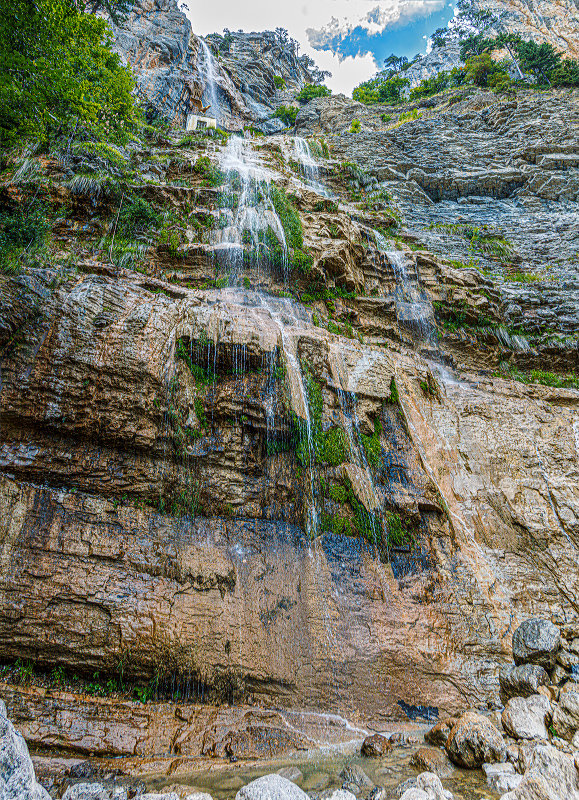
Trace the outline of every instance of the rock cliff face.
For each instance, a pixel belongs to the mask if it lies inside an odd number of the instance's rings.
[[[499,14],[505,11],[504,24],[508,30],[519,33],[525,38],[549,42],[557,50],[572,58],[577,58],[579,54],[579,8],[576,0],[540,0],[540,2],[531,2],[523,0],[479,0],[479,5],[485,9],[489,9]]]
[[[35,742],[101,755],[246,754],[265,741],[305,748],[301,733],[283,738],[284,718],[268,717],[263,708],[336,712],[374,722],[423,718],[498,698],[497,668],[510,654],[510,636],[522,619],[536,615],[567,623],[579,614],[577,551],[579,543],[579,395],[578,369],[578,92],[519,93],[515,99],[464,88],[427,109],[369,109],[340,97],[313,101],[298,116],[298,128],[309,140],[279,137],[224,141],[203,135],[135,142],[119,155],[131,168],[118,195],[77,181],[79,165],[70,154],[36,158],[40,185],[23,184],[15,167],[4,178],[2,203],[19,206],[34,190],[54,209],[52,261],[0,282],[2,381],[0,396],[0,659],[31,659],[39,679],[61,669],[102,687],[136,685],[160,702],[140,713],[138,704],[103,698],[93,708],[101,743],[78,721],[92,701],[51,688],[4,687],[10,714]],[[255,703],[239,717],[208,713],[207,700]],[[354,117],[362,122],[360,134],[349,133]]]
[[[188,114],[194,111],[194,99],[201,95],[203,103],[224,129],[240,130],[244,124],[259,123],[269,132],[282,129],[283,125],[277,120],[268,122],[275,108],[288,96],[312,81],[312,75],[307,65],[299,58],[290,45],[273,32],[253,33],[234,32],[224,36],[215,35],[206,38],[211,50],[204,46],[202,39],[193,33],[189,19],[178,7],[177,0],[138,0],[121,26],[112,25],[115,39],[114,48],[133,70],[141,99],[152,109],[160,113],[174,124],[184,126]],[[276,87],[275,77],[282,83]]]

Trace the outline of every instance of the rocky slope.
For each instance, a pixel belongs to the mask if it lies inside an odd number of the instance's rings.
[[[298,114],[297,129],[305,138],[156,135],[111,154],[71,150],[13,163],[3,175],[1,203],[10,210],[41,199],[51,211],[51,257],[14,276],[3,276],[0,285],[0,342],[2,353],[0,470],[0,650],[8,709],[31,742],[68,753],[143,757],[277,753],[326,740],[288,722],[293,711],[335,712],[376,725],[500,703],[497,669],[511,655],[511,635],[521,620],[538,614],[564,625],[579,613],[577,553],[579,538],[578,294],[578,92],[496,94],[463,88],[413,107],[371,109],[339,97],[312,101]],[[146,55],[155,84],[162,87],[172,67]],[[185,75],[192,40],[178,51]],[[239,712],[212,707],[235,702]]]

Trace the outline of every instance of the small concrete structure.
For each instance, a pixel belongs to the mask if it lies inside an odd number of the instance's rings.
[[[189,114],[187,120],[187,131],[192,131],[209,128],[216,129],[217,126],[216,119],[211,117],[203,116],[196,114]]]

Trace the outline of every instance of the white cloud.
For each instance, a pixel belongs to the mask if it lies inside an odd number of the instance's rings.
[[[234,30],[257,31],[285,27],[300,44],[303,52],[311,56],[321,68],[331,70],[334,77],[326,82],[333,90],[349,94],[354,86],[372,76],[377,69],[372,55],[350,57],[340,60],[329,52],[311,48],[307,30],[314,31],[327,42],[327,34],[331,31],[340,36],[346,35],[357,27],[362,27],[371,34],[381,33],[385,28],[402,24],[440,9],[444,6],[446,0],[310,0],[306,2],[273,2],[269,0],[213,0],[213,2],[189,0],[189,16],[195,33],[202,35],[221,31],[225,27]]]

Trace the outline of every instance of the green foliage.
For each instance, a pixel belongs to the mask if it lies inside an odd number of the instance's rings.
[[[26,661],[20,658],[15,662],[16,678],[17,682],[22,685],[27,685],[31,683],[34,677],[34,666],[32,661],[28,660]]]
[[[319,451],[320,460],[332,466],[337,466],[341,464],[346,460],[347,454],[347,446],[345,433],[340,427],[331,427],[321,438],[321,447]]]
[[[382,464],[382,449],[380,441],[380,437],[382,432],[382,423],[377,419],[374,424],[374,432],[371,437],[364,434],[360,436],[368,464],[372,470],[379,470]]]
[[[392,376],[390,384],[390,395],[387,401],[392,404],[399,404],[399,395],[394,376]]]
[[[303,249],[303,230],[301,221],[296,208],[292,200],[285,191],[274,185],[271,190],[271,199],[275,209],[283,228],[288,248]]]
[[[34,136],[44,140],[64,129],[86,134],[97,139],[126,141],[130,131],[138,121],[132,96],[133,82],[130,72],[110,49],[112,39],[109,25],[104,19],[82,12],[73,0],[0,0],[0,144],[9,144],[22,137]]]
[[[535,369],[528,372],[521,372],[515,367],[509,366],[498,372],[496,376],[503,377],[508,377],[522,383],[529,384],[537,384],[557,388],[566,388],[579,389],[579,375],[572,373],[565,375],[558,375],[551,372]]]
[[[348,502],[348,493],[345,487],[341,485],[334,484],[330,487],[329,491],[329,495],[331,499],[335,502],[340,504],[344,504]]]
[[[274,84],[277,90],[285,90],[286,88],[286,82],[283,76],[278,75],[274,75]]]
[[[291,258],[291,266],[301,272],[306,273],[310,272],[314,261],[312,254],[310,252],[299,249],[294,249]]]
[[[494,61],[489,52],[485,52],[480,55],[468,58],[465,65],[467,80],[479,87],[487,87],[496,85],[500,81],[509,81],[508,71],[503,63]]]
[[[314,84],[306,84],[296,96],[297,101],[304,104],[315,98],[330,96],[332,91],[325,86]]]
[[[350,133],[356,133],[360,132],[361,128],[361,124],[360,120],[356,119],[354,119],[351,124],[350,129]]]
[[[297,115],[299,111],[298,107],[283,105],[276,109],[273,117],[280,119],[287,127],[291,127],[295,126]]]
[[[138,231],[149,230],[158,226],[160,221],[159,216],[150,203],[141,197],[135,197],[123,206],[120,212],[118,228],[119,232],[126,234],[133,234]]]
[[[397,513],[386,512],[387,542],[389,547],[404,548],[410,546],[414,543],[414,536],[412,532]]]
[[[221,170],[206,156],[199,156],[192,168],[195,173],[203,177],[206,185],[213,186],[219,186],[224,182],[225,177]]]
[[[25,208],[5,209],[0,212],[0,273],[9,274],[16,274],[26,261],[44,246],[49,226],[46,208],[40,203],[35,203]]]
[[[403,89],[409,85],[409,80],[396,76],[391,77],[388,72],[380,72],[372,79],[361,84],[353,90],[353,99],[364,104],[369,105],[381,103],[391,105],[399,105],[403,100]]]

